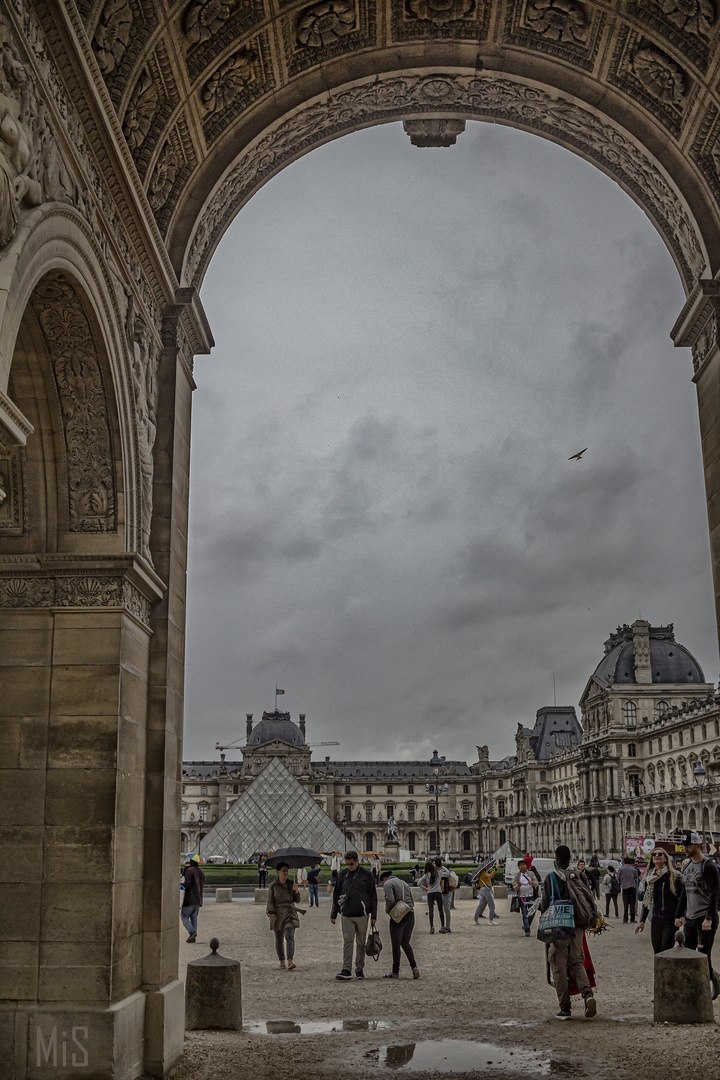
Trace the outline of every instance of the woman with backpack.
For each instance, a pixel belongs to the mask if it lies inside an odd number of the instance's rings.
[[[432,859],[428,859],[425,864],[424,873],[417,882],[417,886],[425,889],[427,895],[428,913],[430,924],[430,933],[434,935],[434,906],[437,906],[441,927],[441,932],[445,932],[444,907],[441,886],[442,880],[448,876],[448,871],[444,869],[438,870]]]
[[[610,864],[607,869],[607,873],[602,880],[601,887],[602,892],[605,897],[605,916],[609,918],[609,913],[611,901],[614,903],[615,917],[619,919],[618,902],[618,897],[621,890],[619,882],[616,875],[614,865]]]

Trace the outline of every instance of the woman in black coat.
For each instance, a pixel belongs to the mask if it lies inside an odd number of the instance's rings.
[[[667,852],[659,848],[654,848],[651,859],[651,867],[644,878],[644,893],[640,921],[635,933],[643,932],[650,908],[652,909],[651,928],[651,941],[654,953],[664,951],[673,947],[674,943],[676,912],[682,889],[682,882],[680,876],[671,865]]]

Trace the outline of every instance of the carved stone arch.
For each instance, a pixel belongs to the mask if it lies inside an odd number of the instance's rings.
[[[436,69],[385,74],[342,86],[307,100],[291,112],[274,120],[242,149],[210,191],[194,192],[194,198],[204,201],[202,211],[194,217],[190,233],[181,202],[168,228],[168,246],[183,283],[199,287],[215,248],[235,216],[256,191],[285,166],[316,147],[352,131],[382,123],[427,117],[498,122],[538,134],[589,160],[619,183],[650,217],[673,257],[687,295],[702,276],[711,272],[711,260],[702,230],[677,182],[641,140],[600,109],[553,87],[551,73],[547,84],[514,74]],[[717,249],[715,262],[720,258],[720,237],[713,236],[710,241]],[[695,177],[684,177],[688,189],[696,190]]]
[[[48,273],[59,273],[73,283],[77,295],[81,295],[89,329],[95,341],[109,404],[108,418],[114,456],[113,469],[116,481],[116,542],[105,544],[119,551],[140,551],[142,524],[141,477],[132,375],[131,345],[126,330],[128,298],[117,275],[113,273],[92,229],[77,211],[66,205],[51,205],[36,211],[26,223],[13,245],[13,272],[5,308],[17,317],[3,319],[0,328],[0,392],[7,388],[10,362],[13,357],[22,319],[26,317],[38,284]],[[146,315],[146,324],[152,323],[139,298],[133,297],[134,311]]]

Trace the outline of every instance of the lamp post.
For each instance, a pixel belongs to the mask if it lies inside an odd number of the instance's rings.
[[[439,779],[440,769],[443,763],[436,749],[429,764],[434,768],[435,779],[434,784],[425,784],[426,790],[435,797],[436,851],[436,856],[440,857],[439,806],[439,798],[440,794],[444,794],[450,788],[447,782],[440,786]]]
[[[700,806],[701,826],[700,830],[701,840],[701,850],[704,850],[704,811],[703,790],[707,774],[700,758],[698,760],[693,772],[694,779],[699,791],[700,799]]]
[[[578,842],[580,857],[584,859],[584,850],[585,838],[582,834],[577,837]]]
[[[622,808],[618,812],[618,816],[620,820],[620,857],[622,861],[624,854],[624,820],[625,812]]]
[[[489,858],[491,853],[490,826],[491,816],[489,812],[485,816],[486,828],[486,857]]]

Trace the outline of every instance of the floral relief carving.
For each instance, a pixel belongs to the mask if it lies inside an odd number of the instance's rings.
[[[254,77],[253,63],[257,58],[255,51],[245,46],[232,56],[219,67],[204,86],[201,97],[202,103],[211,114],[231,106],[242,93]]]
[[[176,179],[180,163],[178,156],[170,142],[166,143],[160,155],[151,179],[148,191],[148,196],[151,207],[156,212],[162,208],[166,203]]]
[[[679,29],[704,37],[708,37],[716,18],[714,7],[710,0],[657,0],[658,5],[661,9],[670,23]]]
[[[229,18],[231,14],[230,4],[220,0],[193,0],[186,10],[184,20],[184,33],[191,45],[211,39]]]
[[[0,608],[78,607],[83,608],[124,608],[147,626],[150,621],[151,602],[123,572],[108,573],[102,571],[92,575],[80,573],[62,575],[42,576],[32,573],[25,576],[0,576]]]
[[[647,153],[610,121],[558,94],[490,74],[450,75],[443,73],[382,78],[354,86],[289,117],[246,149],[215,191],[198,222],[189,250],[182,280],[197,285],[220,236],[235,214],[255,190],[290,159],[341,132],[384,119],[401,119],[404,115],[451,110],[462,117],[498,119],[551,135],[600,165],[624,184],[653,217],[675,255],[689,289],[705,269],[706,257],[698,241],[695,226],[677,192]]]
[[[572,0],[530,0],[525,13],[526,25],[552,41],[585,43],[588,35],[588,18],[583,8]]]
[[[71,285],[59,273],[46,276],[35,289],[32,304],[42,330],[51,362],[59,399],[66,453],[69,508],[69,527],[71,532],[109,532],[115,530],[115,492],[113,458],[107,402],[95,343],[82,303]]]
[[[631,60],[632,69],[635,75],[649,93],[658,100],[666,103],[679,104],[682,100],[686,88],[684,74],[678,65],[668,56],[660,50],[649,44],[637,50]]]
[[[335,44],[339,39],[353,30],[356,20],[356,12],[353,0],[325,0],[325,2],[315,4],[302,13],[297,27],[297,38],[300,44],[313,48],[319,48]]]
[[[473,10],[475,0],[409,0],[408,8],[418,19],[431,21],[437,25],[442,25],[449,22],[461,19]]]
[[[106,75],[114,71],[120,62],[128,45],[132,26],[133,16],[129,0],[107,0],[103,8],[94,33],[92,44],[100,70]]]
[[[149,131],[158,106],[158,93],[151,75],[147,70],[143,70],[139,78],[130,100],[123,123],[123,132],[130,148],[135,149],[142,145]]]

